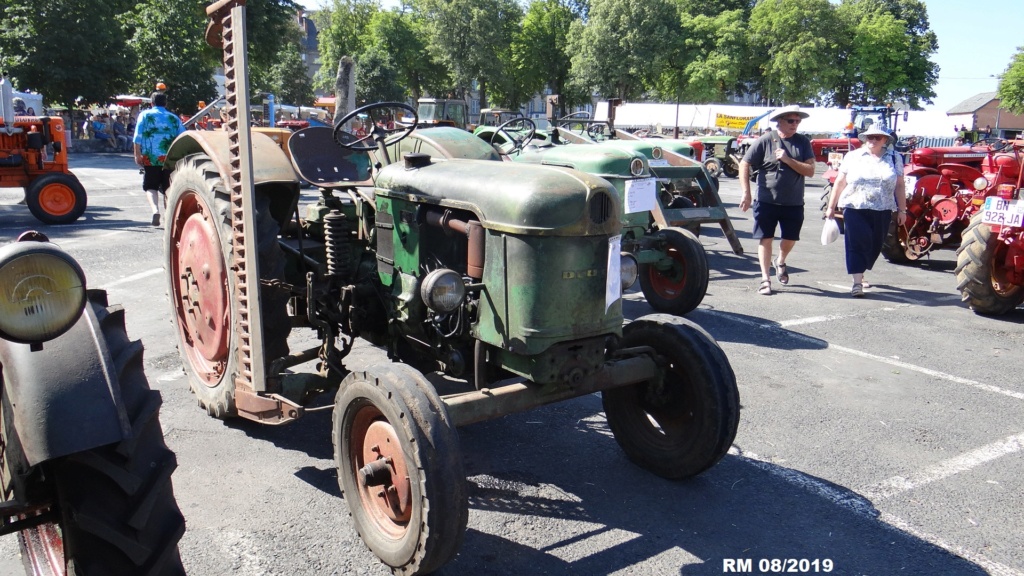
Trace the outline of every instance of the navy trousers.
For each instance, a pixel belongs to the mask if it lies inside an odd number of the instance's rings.
[[[847,207],[843,212],[845,223],[845,248],[847,272],[851,274],[861,274],[872,268],[880,253],[892,219],[892,212],[887,210],[854,209]]]

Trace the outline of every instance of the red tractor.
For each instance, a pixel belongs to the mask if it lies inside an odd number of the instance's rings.
[[[1022,192],[1021,151],[1024,147],[1024,141],[1018,140],[1007,145],[1013,151],[990,154],[985,166],[985,176],[991,183],[992,193],[978,206],[965,231],[957,256],[956,276],[963,299],[976,314],[997,315],[1008,313],[1024,302],[1024,202]]]
[[[66,224],[76,221],[86,209],[87,197],[85,189],[69,169],[63,120],[59,117],[15,116],[11,85],[0,74],[0,164],[0,188],[25,188],[25,201],[32,214],[39,220],[47,224]]]

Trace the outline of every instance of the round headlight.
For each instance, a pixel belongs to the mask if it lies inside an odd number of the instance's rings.
[[[75,324],[86,304],[86,291],[84,275],[76,261],[54,245],[30,242],[11,245],[0,259],[0,337],[22,343],[44,342],[60,336]]]
[[[654,147],[652,151],[652,157],[655,159],[661,159],[663,155],[663,150],[659,147]]]
[[[634,285],[638,278],[638,263],[635,257],[631,254],[626,252],[622,252],[620,260],[620,273],[623,292]]]
[[[979,177],[974,180],[973,185],[974,189],[978,191],[984,191],[988,186],[988,180],[984,177]]]
[[[642,159],[638,158],[634,158],[630,164],[630,171],[633,176],[641,176],[644,172],[644,163]]]
[[[439,269],[431,272],[423,279],[420,290],[421,298],[428,308],[436,312],[448,313],[456,309],[463,301],[466,291],[461,275],[449,269]]]

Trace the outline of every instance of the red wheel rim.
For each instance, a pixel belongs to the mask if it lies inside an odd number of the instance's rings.
[[[1013,264],[1014,259],[1009,248],[1004,244],[1000,243],[993,252],[990,280],[993,291],[1001,297],[1006,298],[1010,297],[1018,293],[1023,288],[1018,284],[1013,281],[1017,279],[1015,276],[1015,268]]]
[[[61,183],[54,183],[45,186],[40,190],[38,198],[40,207],[48,214],[55,216],[63,216],[72,212],[76,203],[76,197],[74,192],[68,185]]]
[[[231,332],[227,269],[224,262],[217,225],[199,195],[191,191],[184,194],[177,205],[171,221],[171,238],[177,239],[170,245],[171,287],[181,344],[196,375],[208,386],[215,386],[220,382],[226,367]]]
[[[667,300],[672,300],[682,295],[686,284],[686,273],[685,260],[682,255],[675,247],[667,246],[667,254],[673,261],[671,268],[663,271],[653,266],[648,267],[650,284],[655,293],[660,297]]]
[[[375,406],[367,404],[359,408],[351,429],[351,452],[350,457],[356,481],[359,485],[360,504],[379,531],[392,539],[400,539],[409,529],[409,521],[412,515],[412,487],[405,458],[399,437],[395,429]],[[361,480],[360,469],[369,464],[382,461],[387,465],[388,477],[382,485],[368,486]]]

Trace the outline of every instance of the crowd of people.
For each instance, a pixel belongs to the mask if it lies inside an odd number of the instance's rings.
[[[87,139],[93,139],[105,142],[111,150],[119,152],[131,152],[131,140],[134,134],[136,123],[135,117],[126,111],[119,111],[112,116],[108,110],[99,110],[86,114],[84,122],[76,127],[76,137]]]

